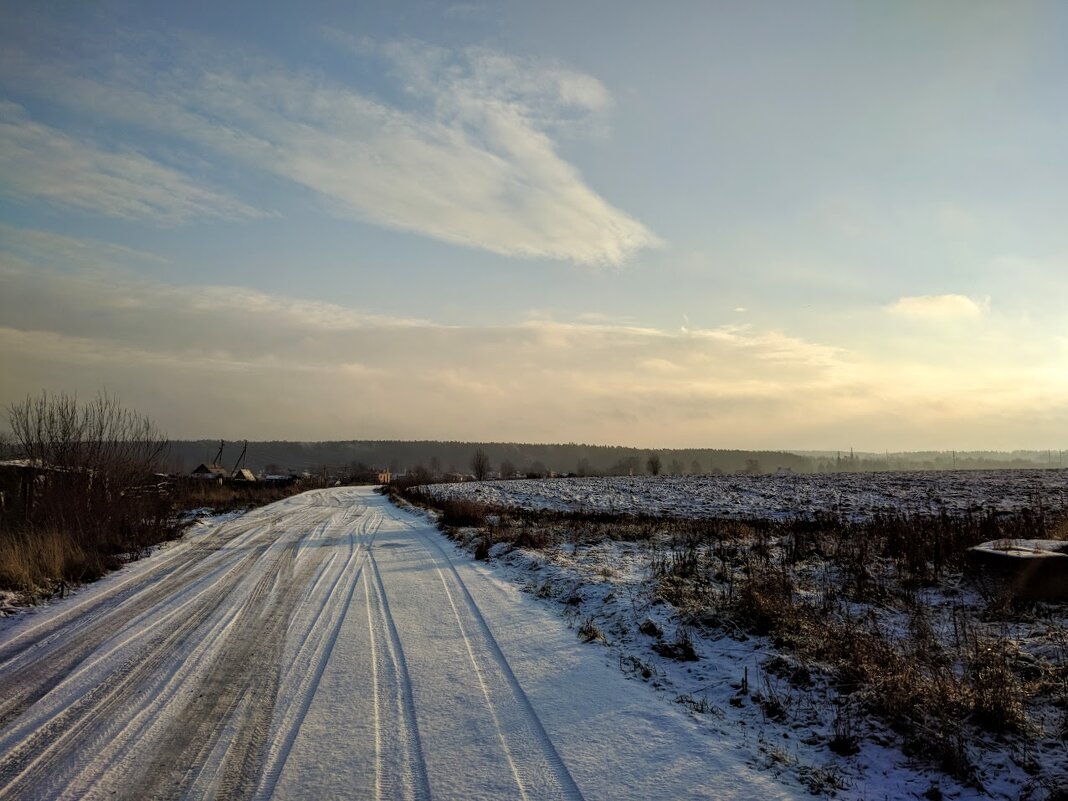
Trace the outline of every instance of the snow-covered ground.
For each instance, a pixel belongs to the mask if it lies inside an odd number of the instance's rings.
[[[517,548],[503,542],[491,547],[487,564],[569,622],[577,635],[585,630],[594,636],[590,648],[606,650],[621,672],[658,694],[663,704],[687,710],[712,738],[735,743],[748,766],[777,776],[784,786],[848,800],[939,797],[949,799],[1047,799],[1057,776],[1068,779],[1068,759],[1062,739],[1031,746],[1022,741],[985,738],[981,752],[974,744],[966,748],[975,761],[981,789],[944,773],[930,755],[903,753],[901,739],[876,720],[857,715],[847,723],[856,739],[856,754],[841,755],[831,746],[839,721],[832,677],[792,657],[769,637],[685,624],[675,608],[658,597],[655,577],[651,575],[649,543],[606,540],[595,544],[564,544],[543,549]],[[1010,625],[994,622],[990,627],[1010,633],[1022,653],[1062,662],[1068,652],[1064,613],[1060,612]],[[951,597],[930,590],[931,620],[939,636],[952,636],[953,612],[984,606],[981,597],[957,587]],[[898,637],[907,637],[906,624],[892,608],[873,610]],[[695,661],[675,658],[663,650],[683,638],[693,646]],[[1047,706],[1041,723],[1055,729],[1061,725],[1062,710]],[[466,529],[468,549],[472,551],[478,536],[475,529]]]
[[[304,493],[216,525],[200,525],[181,541],[65,599],[0,622],[0,798],[369,798],[502,799],[799,798],[808,795],[797,783],[783,785],[766,767],[791,756],[789,743],[765,747],[665,699],[619,668],[614,651],[586,643],[538,597],[446,542],[427,517],[400,510],[367,489],[344,488]]]
[[[983,510],[1008,511],[1041,505],[1057,509],[1068,507],[1068,470],[1018,470],[805,474],[745,476],[657,476],[565,478],[432,484],[424,489],[438,498],[467,498],[502,507],[700,518],[790,518],[824,512],[838,513],[852,519],[861,519],[880,511],[931,514]]]
[[[1028,720],[1023,734],[992,734],[966,722],[962,755],[975,769],[971,781],[941,771],[934,754],[906,750],[903,737],[838,693],[831,667],[801,661],[772,637],[747,632],[715,603],[683,613],[665,601],[654,564],[677,553],[672,525],[661,536],[654,521],[640,537],[626,520],[599,525],[567,517],[529,518],[490,514],[488,529],[462,528],[456,534],[472,552],[478,543],[499,541],[489,549],[488,564],[560,615],[611,653],[623,672],[685,708],[721,737],[745,744],[749,764],[778,775],[784,784],[848,799],[887,798],[950,798],[1049,799],[1068,782],[1068,755],[1062,733],[1068,721],[1063,690],[1035,691],[1040,675],[1064,678],[1068,644],[1068,611],[1064,604],[1046,604],[1017,615],[997,608],[997,603],[963,578],[959,570],[947,570],[936,585],[918,591],[895,588],[896,567],[872,554],[869,575],[883,583],[885,594],[859,603],[825,584],[841,580],[840,565],[819,559],[787,564],[775,535],[765,542],[772,564],[791,571],[797,597],[825,607],[827,625],[842,612],[884,634],[895,647],[907,650],[918,625],[926,626],[949,660],[955,652],[949,643],[1003,644],[1010,650]],[[1004,512],[1041,507],[1054,512],[1051,521],[1068,506],[1068,474],[1064,471],[990,471],[945,473],[845,474],[830,476],[676,477],[554,479],[433,485],[422,489],[437,498],[474,500],[498,508],[634,514],[646,517],[784,519],[832,511],[859,522],[882,510],[918,515],[986,510]],[[707,576],[705,588],[715,597],[724,598],[737,578]],[[696,661],[679,660],[678,640],[692,645]],[[843,732],[857,753],[844,755],[833,743]]]

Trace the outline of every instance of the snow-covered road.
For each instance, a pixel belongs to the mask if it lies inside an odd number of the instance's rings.
[[[608,799],[785,797],[787,790],[746,763],[748,754],[618,670],[601,646],[582,644],[558,616],[453,548],[424,517],[397,509],[367,488],[342,488],[301,494],[198,533],[60,602],[5,623],[0,632],[0,798]]]

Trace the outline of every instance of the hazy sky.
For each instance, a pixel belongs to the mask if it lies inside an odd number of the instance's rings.
[[[213,3],[3,2],[0,47],[0,403],[48,388],[90,395],[105,387],[179,437],[327,439],[416,438],[587,442],[649,446],[905,449],[1068,447],[1068,9],[1065,3],[750,2]]]

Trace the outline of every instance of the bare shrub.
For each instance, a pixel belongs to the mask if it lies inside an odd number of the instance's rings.
[[[841,756],[852,756],[859,752],[859,739],[856,733],[855,713],[848,702],[839,701],[835,705],[835,715],[832,725],[832,736],[828,744],[831,751]]]
[[[738,598],[735,608],[738,616],[754,634],[766,635],[783,628],[797,617],[794,604],[792,579],[785,571],[758,569],[752,570],[749,576],[740,586]]]
[[[605,638],[603,634],[594,622],[592,617],[588,616],[583,619],[578,632],[580,637],[583,641],[588,643],[596,640],[605,641]]]
[[[1027,720],[1021,701],[1024,693],[1011,664],[1010,646],[1006,640],[981,640],[977,638],[973,643],[968,668],[972,712],[978,723],[988,730],[996,732],[1018,732],[1025,728]]]
[[[121,406],[115,397],[104,393],[84,404],[71,395],[44,393],[10,405],[8,415],[15,453],[25,461],[20,469],[21,490],[15,501],[5,507],[0,535],[8,569],[0,581],[27,591],[50,581],[91,579],[116,566],[124,557],[136,554],[178,531],[170,499],[160,490],[158,473],[164,462],[168,441],[148,418]]]
[[[477,502],[466,500],[450,500],[441,505],[441,524],[445,526],[458,527],[472,527],[485,525],[487,513],[486,506]]]
[[[490,459],[483,449],[478,449],[472,458],[471,465],[473,474],[477,480],[484,480],[488,475],[490,468]]]
[[[651,637],[658,638],[662,637],[662,630],[652,619],[647,617],[643,621],[639,626],[639,631],[644,634]]]

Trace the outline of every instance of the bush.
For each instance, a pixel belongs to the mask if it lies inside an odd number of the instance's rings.
[[[9,406],[8,413],[15,453],[25,461],[6,478],[18,487],[16,492],[6,493],[0,528],[0,585],[32,593],[54,582],[92,580],[118,565],[124,556],[137,553],[179,531],[169,497],[160,488],[158,475],[166,453],[167,441],[149,419],[122,407],[114,397],[104,394],[85,404],[70,396],[45,394]]]
[[[441,507],[441,524],[445,526],[458,527],[468,527],[481,526],[485,524],[487,511],[484,505],[477,502],[466,500],[450,500],[443,503]]]

